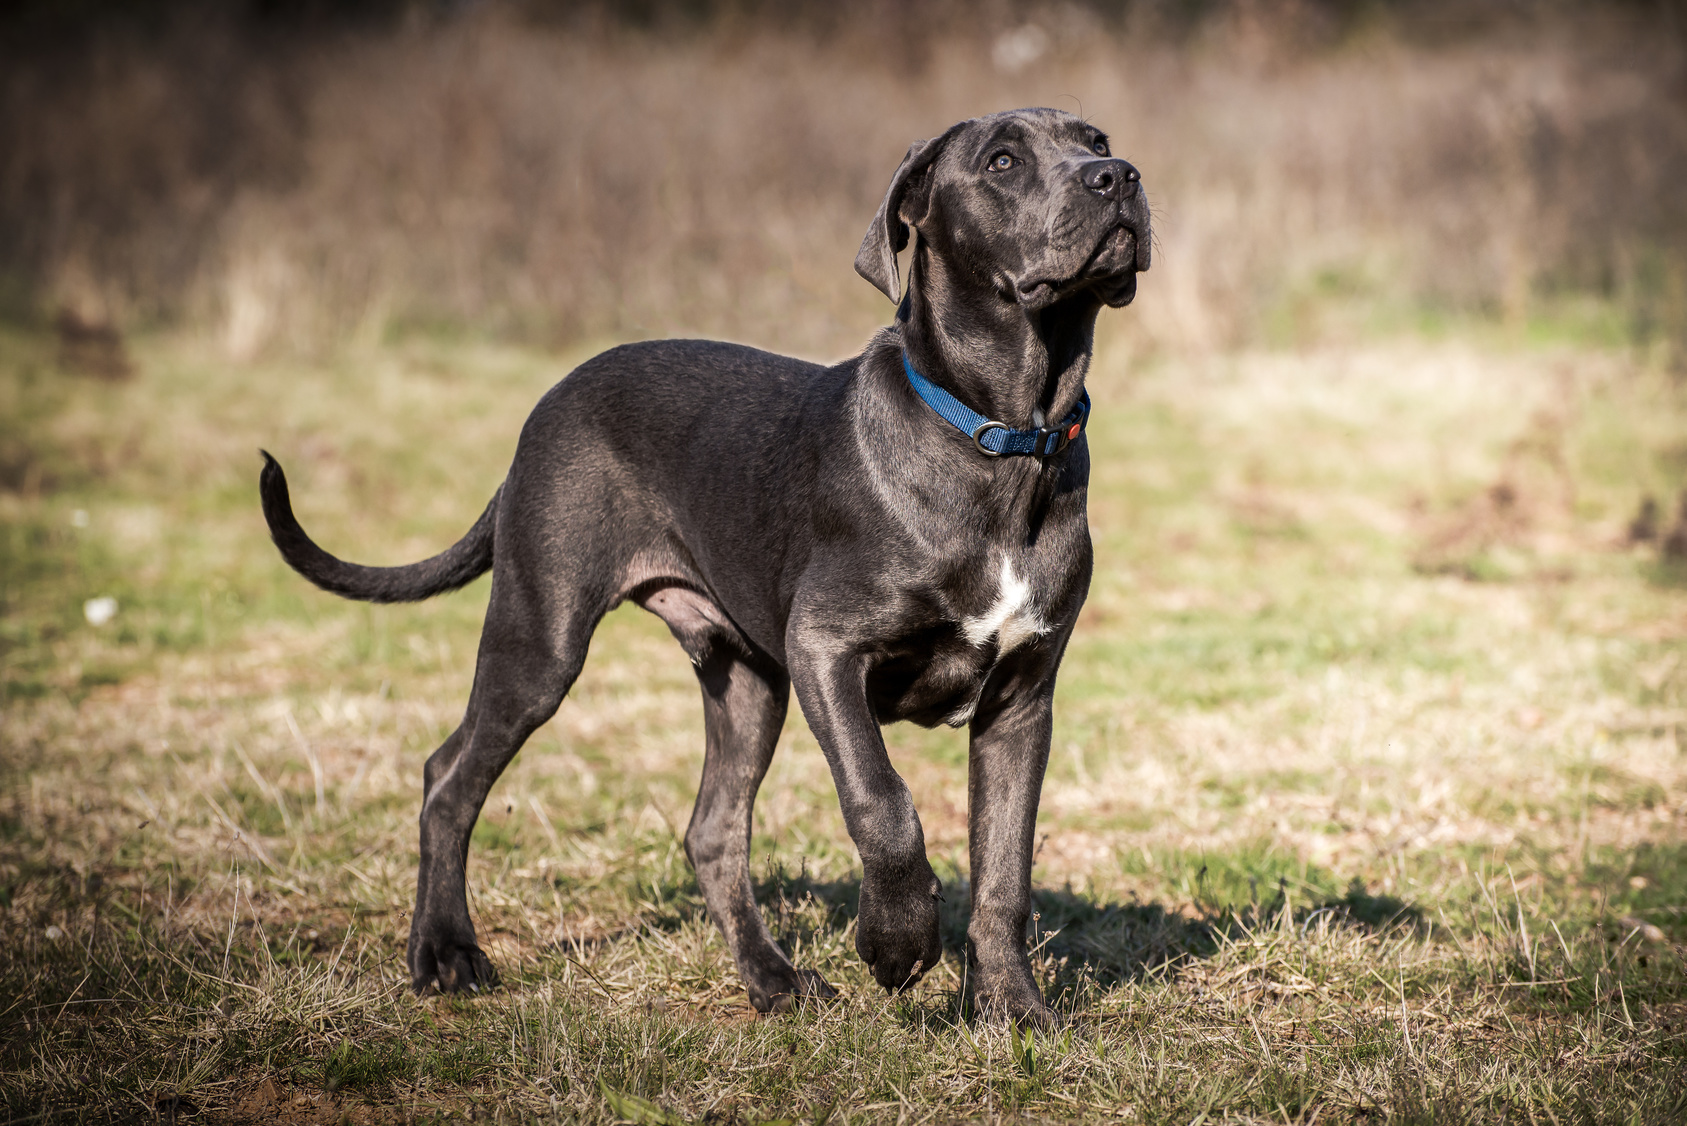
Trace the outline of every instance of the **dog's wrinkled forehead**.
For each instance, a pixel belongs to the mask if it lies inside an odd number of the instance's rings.
[[[1094,155],[1096,142],[1106,143],[1106,133],[1070,113],[1054,109],[1024,109],[995,114],[962,123],[955,128],[936,163],[936,168],[946,175],[975,176],[995,157],[1004,153],[1014,159],[1033,160],[1040,166],[1078,162]]]

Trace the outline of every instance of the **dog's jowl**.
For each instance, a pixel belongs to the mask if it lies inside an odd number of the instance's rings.
[[[889,761],[880,726],[899,720],[969,727],[970,917],[967,976],[978,1011],[1036,1024],[1055,1020],[1033,980],[1026,944],[1034,824],[1050,742],[1055,675],[1090,581],[1086,375],[1099,308],[1129,304],[1150,258],[1149,212],[1137,172],[1095,127],[1064,112],[1035,108],[966,121],[909,148],[862,243],[855,268],[897,304],[895,319],[859,355],[829,368],[722,342],[673,340],[618,347],[583,364],[547,393],[527,420],[508,475],[466,537],[437,557],[404,567],[370,568],[343,562],[317,547],[294,520],[281,467],[267,455],[260,487],[268,527],[287,562],[323,590],[367,601],[419,601],[492,571],[490,602],[464,719],[425,764],[417,896],[407,956],[416,989],[477,990],[495,982],[494,970],[477,944],[464,889],[469,836],[490,788],[531,732],[553,715],[581,668],[594,627],[618,603],[630,599],[664,619],[697,668],[708,742],[698,797],[684,844],[755,1008],[775,1012],[834,992],[816,973],[794,967],[772,938],[753,900],[748,860],[753,801],[774,750],[792,690],[827,759],[863,870],[856,947],[881,986],[903,989],[940,959],[936,880],[909,791]],[[899,285],[898,254],[911,244],[906,291]]]

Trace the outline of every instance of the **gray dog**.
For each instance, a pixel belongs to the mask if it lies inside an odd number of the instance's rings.
[[[546,394],[526,422],[507,477],[467,536],[438,556],[412,565],[377,569],[343,562],[314,545],[294,518],[282,469],[267,453],[260,486],[267,524],[286,562],[323,590],[374,602],[422,600],[494,572],[467,715],[425,765],[417,899],[407,952],[414,987],[477,991],[497,980],[477,942],[465,897],[465,868],[471,831],[492,785],[529,735],[552,716],[580,671],[593,630],[609,609],[629,599],[663,618],[697,669],[708,737],[700,791],[684,842],[712,918],[725,936],[753,1005],[764,1013],[835,993],[815,971],[796,969],[772,938],[753,900],[748,861],[753,802],[774,751],[792,689],[827,759],[862,867],[856,948],[882,987],[904,989],[939,961],[938,884],[908,788],[892,766],[879,728],[896,720],[970,727],[969,814],[972,907],[966,955],[977,1010],[1039,1026],[1055,1021],[1032,976],[1026,943],[1034,826],[1050,743],[1055,676],[1090,581],[1086,378],[1099,308],[1128,304],[1150,259],[1149,212],[1136,168],[1112,155],[1102,132],[1066,112],[1034,108],[970,120],[910,147],[861,246],[855,269],[899,304],[895,324],[877,333],[862,354],[829,368],[722,342],[671,340],[618,347],[586,362]],[[915,231],[905,294],[896,266]]]

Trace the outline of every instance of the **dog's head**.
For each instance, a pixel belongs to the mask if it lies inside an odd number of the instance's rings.
[[[1051,109],[1024,109],[961,122],[937,138],[913,144],[895,174],[856,259],[856,270],[894,301],[901,300],[896,254],[907,246],[911,227],[931,251],[1004,299],[1034,311],[1079,295],[1119,308],[1135,296],[1137,272],[1149,269],[1151,238],[1148,207],[1136,168],[1112,154],[1106,134],[1071,114]]]

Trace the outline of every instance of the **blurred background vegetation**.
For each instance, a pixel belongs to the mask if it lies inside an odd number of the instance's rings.
[[[1296,344],[1473,319],[1656,349],[1679,367],[1687,345],[1687,13],[1679,2],[1288,0],[1085,0],[1033,5],[924,0],[843,4],[710,0],[443,2],[32,2],[0,16],[0,306],[10,318],[58,318],[66,334],[184,324],[213,331],[233,359],[426,333],[473,333],[553,346],[579,339],[694,333],[738,337],[823,358],[850,353],[887,312],[847,265],[904,146],[961,118],[1024,104],[1057,104],[1104,124],[1143,173],[1156,208],[1159,255],[1138,316],[1117,319],[1135,349],[1213,349],[1248,343]]]

